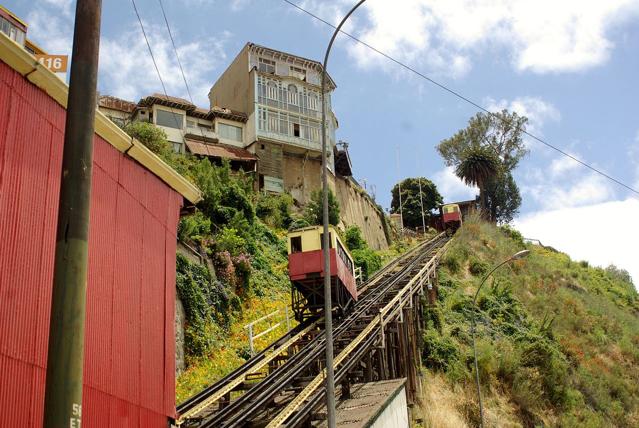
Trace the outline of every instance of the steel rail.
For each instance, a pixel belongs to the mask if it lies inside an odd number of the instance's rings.
[[[308,321],[297,326],[282,336],[263,350],[250,359],[243,365],[233,371],[223,378],[219,380],[177,406],[177,410],[178,414],[184,414],[204,400],[210,395],[232,381],[237,377],[248,371],[249,369],[263,358],[273,349],[277,347],[283,342],[288,342],[289,338],[297,334],[298,332],[315,323],[315,320]]]
[[[334,367],[339,366],[355,349],[364,339],[374,337],[371,333],[378,326],[381,332],[384,325],[393,320],[390,315],[386,320],[382,317],[395,307],[400,308],[404,305],[396,306],[408,289],[412,291],[413,286],[426,274],[430,274],[436,267],[436,262],[445,250],[450,240],[442,247],[437,249],[437,254],[432,257],[427,263],[402,289],[399,293],[380,310],[380,317],[374,317],[365,329],[338,354],[334,361]],[[321,385],[326,374],[326,369],[323,369],[306,387],[306,388],[295,397],[267,426],[267,428],[273,428],[282,425],[315,391]]]
[[[337,330],[349,331],[345,329],[358,320],[380,301],[380,297],[386,294],[403,279],[406,274],[413,274],[415,266],[420,264],[423,258],[430,255],[431,250],[438,245],[444,235],[442,234],[424,244],[420,247],[427,250],[426,254],[419,254],[419,256],[409,262],[400,275],[396,275],[388,280],[388,286],[380,285],[363,299],[369,303],[362,305],[359,301],[354,311],[346,322],[341,323]],[[256,392],[256,396],[254,400],[250,400],[249,402],[253,409],[258,408],[263,405],[268,401],[287,384],[294,378],[307,368],[309,364],[318,362],[319,355],[323,350],[324,342],[320,340],[313,348],[313,352],[291,370],[286,370],[283,368],[279,370],[284,376],[279,379],[275,379],[271,382],[269,381],[265,391],[260,394]],[[204,425],[207,426],[239,426],[250,417],[245,411],[226,420],[224,415],[212,422],[217,423]],[[340,338],[342,331],[335,335]],[[321,377],[318,382],[321,383]]]
[[[175,423],[179,426],[188,419],[195,418],[210,405],[217,401],[225,395],[233,390],[239,385],[246,380],[249,375],[259,371],[270,362],[296,342],[302,337],[318,326],[321,319],[312,323],[300,331],[283,344],[270,352],[264,354],[264,358],[259,361],[255,364],[250,366],[239,375],[227,383],[221,388],[210,395],[196,406],[182,414]]]
[[[275,370],[235,401],[216,413],[201,419],[203,426],[234,426],[249,418],[251,411],[262,405],[312,365],[318,362],[318,357],[324,349],[325,341],[324,331],[313,339],[283,365]],[[417,246],[388,264],[373,277],[367,284],[366,291],[347,318],[334,327],[334,331],[339,341],[344,333],[349,331],[353,324],[362,318],[379,299],[401,281],[403,277],[412,272],[414,267],[424,256],[422,250],[430,251],[434,245],[443,235],[441,234]],[[201,396],[198,415],[209,406],[243,382],[244,375],[256,370],[247,368],[239,368],[226,378],[220,381],[197,396]],[[188,418],[185,413],[180,419],[181,423],[187,422]],[[370,289],[370,282],[379,283],[375,288]],[[403,264],[402,269],[396,271],[396,267]],[[244,367],[249,366],[254,360],[250,360]],[[287,343],[295,343],[291,339]],[[185,408],[181,406],[183,413]],[[190,417],[195,414],[189,413]]]
[[[206,421],[203,426],[233,426],[248,417],[247,411],[240,411],[248,405],[253,409],[263,404],[278,392],[296,376],[307,369],[309,365],[316,363],[324,348],[325,335],[322,333],[301,351],[296,354],[283,366],[271,374],[262,382],[254,387],[233,403],[214,415],[210,421]],[[377,299],[377,295],[383,292],[399,280],[402,276],[395,274],[365,296],[355,307],[346,320],[339,323],[335,329],[336,337],[340,337],[352,324],[356,322]],[[412,266],[415,260],[408,260],[406,269]],[[421,247],[428,246],[433,240],[424,243]],[[383,287],[388,282],[389,287]],[[372,302],[365,305],[368,301]]]

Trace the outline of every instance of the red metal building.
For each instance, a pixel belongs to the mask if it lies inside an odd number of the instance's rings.
[[[98,113],[96,120],[91,212],[84,368],[83,427],[167,427],[167,418],[175,415],[174,320],[176,229],[184,198],[197,203],[199,192],[139,143],[129,138],[102,115]],[[1,427],[42,427],[49,322],[56,226],[67,90],[66,85],[5,36],[0,34],[0,404],[3,411]]]

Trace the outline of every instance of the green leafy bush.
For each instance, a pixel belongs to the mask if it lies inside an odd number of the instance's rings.
[[[363,249],[354,250],[350,253],[352,254],[354,263],[356,267],[361,267],[362,271],[362,277],[364,281],[365,281],[378,270],[382,267],[382,260],[380,255],[373,250],[369,248],[365,248]]]
[[[310,225],[319,225],[323,224],[323,195],[321,190],[312,191],[311,198],[306,207],[305,214],[305,218]],[[340,210],[339,203],[333,191],[329,189],[328,192],[328,206],[329,224],[336,226],[340,220]]]
[[[368,246],[362,235],[361,230],[357,225],[353,225],[346,228],[344,235],[344,239],[347,246],[350,250],[357,250],[367,248]]]
[[[293,199],[291,195],[287,193],[276,195],[269,194],[264,192],[259,194],[256,204],[256,215],[267,224],[272,227],[283,229],[288,228],[293,220],[291,210],[292,205],[293,207]]]
[[[178,225],[178,238],[180,241],[187,242],[191,241],[196,243],[201,244],[205,238],[211,234],[211,222],[203,213],[199,211],[191,215],[182,217]]]
[[[449,336],[441,335],[437,330],[431,329],[426,329],[423,334],[423,343],[422,360],[428,367],[445,371],[458,360],[459,356],[458,348]]]

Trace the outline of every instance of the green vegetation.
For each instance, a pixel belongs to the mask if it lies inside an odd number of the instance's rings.
[[[433,182],[423,177],[418,178],[407,178],[394,186],[392,190],[391,213],[400,213],[399,189],[401,184],[402,208],[403,223],[405,227],[415,228],[421,228],[423,224],[422,219],[422,202],[426,225],[431,212],[443,203],[443,199]],[[420,185],[421,187],[421,197],[420,194]]]
[[[494,222],[507,223],[511,221],[517,213],[521,203],[521,195],[512,175],[519,162],[528,152],[522,137],[529,119],[515,113],[504,110],[495,114],[479,113],[470,119],[467,127],[459,131],[452,137],[441,142],[437,148],[447,165],[456,167],[458,176],[471,183],[477,183],[482,193],[482,203],[487,218]],[[460,169],[461,164],[469,158],[470,154],[478,154],[477,149],[486,149],[496,156],[498,167],[494,173],[488,174],[489,179],[479,180],[470,178],[476,174],[469,174],[468,164]],[[477,163],[477,159],[471,163]]]
[[[440,396],[456,397],[449,405],[456,414],[446,417],[473,427],[478,424],[478,409],[475,391],[470,326],[473,312],[478,319],[477,338],[479,370],[485,407],[486,426],[639,427],[639,297],[626,272],[614,267],[603,269],[572,261],[567,255],[538,246],[528,245],[531,252],[528,258],[513,262],[499,269],[483,288],[476,309],[472,303],[472,296],[487,270],[525,247],[521,234],[509,227],[498,228],[475,219],[466,222],[457,234],[439,269],[439,292],[437,305],[426,309],[426,328],[423,332],[424,345],[422,357],[428,372],[425,383],[432,379],[439,388],[427,388],[424,409],[426,426],[453,426],[428,408],[437,407]]]
[[[312,192],[310,200],[306,207],[304,219],[308,222],[309,225],[321,225],[323,221],[323,205],[322,190],[317,190]],[[329,224],[335,226],[340,222],[340,210],[339,203],[332,190],[329,189],[328,196]]]
[[[382,267],[382,257],[376,252],[370,248],[362,236],[361,231],[357,226],[354,225],[347,228],[344,234],[345,242],[351,252],[355,266],[362,269],[362,280],[365,281],[378,270]]]

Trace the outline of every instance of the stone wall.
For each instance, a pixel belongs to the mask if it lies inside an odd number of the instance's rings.
[[[362,230],[362,233],[369,246],[376,250],[382,250],[388,248],[389,243],[385,234],[384,214],[369,197],[362,188],[358,186],[349,179],[341,177],[335,177],[335,193],[340,205],[340,213],[341,219],[345,226],[356,225]]]

